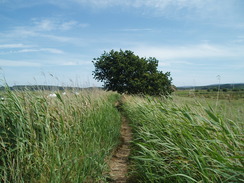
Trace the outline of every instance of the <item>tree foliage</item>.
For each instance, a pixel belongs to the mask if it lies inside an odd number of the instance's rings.
[[[95,67],[95,71],[93,71],[93,75],[96,80],[104,82],[104,88],[108,90],[116,91],[120,93],[136,94],[161,95],[167,95],[172,92],[171,83],[170,73],[168,72],[164,73],[157,70],[158,65],[158,61],[155,57],[145,58],[141,58],[137,56],[131,51],[127,50],[122,52],[122,50],[118,51],[111,50],[110,52],[105,52],[99,57],[93,59],[93,63]]]

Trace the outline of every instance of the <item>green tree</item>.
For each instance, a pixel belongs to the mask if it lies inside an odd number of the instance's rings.
[[[137,56],[131,51],[127,50],[122,52],[122,50],[118,51],[111,50],[110,52],[105,52],[99,57],[93,59],[93,63],[95,67],[95,71],[93,71],[93,75],[95,79],[104,83],[104,88],[108,90],[116,91],[120,93],[136,94],[161,95],[166,95],[171,94],[172,91],[170,73],[168,72],[164,73],[157,70],[158,64],[158,60],[152,57],[148,58],[141,58]]]

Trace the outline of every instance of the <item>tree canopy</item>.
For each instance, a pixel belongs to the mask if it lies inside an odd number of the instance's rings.
[[[109,52],[105,52],[99,57],[93,59],[93,63],[95,67],[95,71],[93,71],[93,75],[95,79],[104,83],[104,88],[108,90],[116,91],[119,93],[137,94],[160,95],[169,95],[172,91],[170,73],[168,72],[164,73],[157,70],[158,64],[158,60],[153,57],[145,58],[141,58],[137,56],[130,50],[122,51],[123,50],[117,51],[112,50]]]

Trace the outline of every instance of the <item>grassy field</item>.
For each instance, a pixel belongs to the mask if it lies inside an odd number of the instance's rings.
[[[131,163],[132,175],[137,182],[244,182],[244,176],[243,159],[244,151],[243,137],[244,125],[244,110],[243,99],[237,100],[213,100],[194,97],[184,97],[174,96],[170,99],[145,97],[133,97],[129,96],[125,98],[124,110],[131,122],[134,138],[133,142],[134,146],[131,158]]]
[[[196,97],[200,98],[219,99],[230,100],[228,101],[235,100],[244,99],[244,91],[242,90],[235,91],[229,90],[224,91],[222,90],[216,91],[210,90],[212,91],[202,90],[177,90],[173,95],[184,97],[188,97],[192,98]]]
[[[58,92],[51,94],[46,91],[13,91],[7,90],[1,92],[0,109],[0,182],[64,182],[107,182],[109,178],[108,160],[113,150],[119,142],[121,119],[121,115],[113,105],[122,97],[118,94],[95,89],[76,92],[68,91],[64,93]],[[123,96],[122,105],[123,113],[129,120],[133,131],[132,152],[130,159],[130,169],[131,181],[142,182],[244,182],[243,160],[244,138],[244,99],[241,94],[231,98],[221,93],[213,93],[207,98],[201,92],[181,91],[173,94],[170,98],[156,97]]]
[[[66,182],[94,182],[105,181],[108,174],[108,166],[105,159],[110,155],[111,151],[119,142],[120,115],[113,105],[118,99],[118,94],[96,90],[90,90],[78,93],[68,92],[64,95],[60,93],[49,95],[51,93],[38,91],[34,92],[27,91],[19,92],[6,91],[1,93],[0,110],[0,182]]]

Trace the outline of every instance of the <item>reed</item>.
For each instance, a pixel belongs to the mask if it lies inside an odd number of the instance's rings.
[[[7,89],[2,95],[4,100],[0,101],[0,182],[97,182],[106,180],[108,168],[105,158],[110,155],[111,151],[117,144],[119,140],[120,119],[120,115],[113,105],[119,98],[119,94],[97,90],[81,91],[80,94],[68,91],[64,95],[57,91],[55,97],[47,97],[50,93],[42,91],[22,91],[14,92]]]
[[[124,111],[130,120],[134,131],[133,150],[131,158],[132,164],[132,174],[137,182],[230,182],[240,182],[244,181],[243,170],[244,172],[243,163],[243,118],[228,119],[224,114],[225,111],[217,111],[211,105],[203,105],[203,103],[196,101],[189,104],[180,102],[175,99],[167,99],[147,97],[130,97],[125,100]],[[232,113],[238,114],[236,108],[232,108]]]

